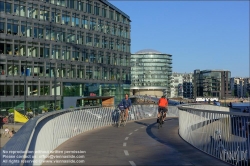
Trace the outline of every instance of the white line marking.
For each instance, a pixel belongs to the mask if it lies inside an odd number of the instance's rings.
[[[143,127],[145,126],[141,127],[141,128],[145,128]]]
[[[124,141],[123,146],[126,146],[126,142],[125,143]]]
[[[133,161],[129,161],[129,162],[131,165],[132,166],[136,166],[136,165]]]
[[[129,154],[127,150],[124,150],[125,155],[128,156]]]
[[[125,140],[128,140],[129,137],[126,137]]]
[[[137,129],[133,131],[138,131],[138,129]]]
[[[128,135],[132,135],[132,133],[131,133]]]

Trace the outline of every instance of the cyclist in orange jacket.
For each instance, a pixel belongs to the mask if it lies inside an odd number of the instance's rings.
[[[166,113],[168,110],[168,101],[165,96],[163,96],[159,99],[158,104],[158,118],[159,120],[161,110],[163,110],[164,114],[164,121],[166,117]]]

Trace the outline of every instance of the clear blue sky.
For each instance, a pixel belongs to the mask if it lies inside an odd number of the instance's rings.
[[[196,69],[206,70],[207,69],[219,69],[230,70],[233,77],[239,76],[242,77],[250,77],[249,43],[249,10],[250,6],[248,1],[161,1],[133,1],[111,0],[110,2],[117,7],[130,16],[131,21],[131,54],[146,48],[154,49],[161,52],[173,55],[173,72],[192,72]]]

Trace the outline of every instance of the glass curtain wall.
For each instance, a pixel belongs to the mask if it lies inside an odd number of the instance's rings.
[[[149,55],[139,55],[133,54],[131,58],[131,68],[132,82],[132,86],[155,86],[166,87],[168,86],[170,81],[168,73],[172,73],[172,68],[170,63],[169,62],[169,58],[164,58],[168,55],[153,55],[155,54]]]

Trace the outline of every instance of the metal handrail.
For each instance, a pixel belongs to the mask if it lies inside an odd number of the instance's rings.
[[[249,165],[250,161],[250,141],[250,113],[234,112],[234,109],[224,107],[222,111],[214,110],[217,108],[222,108],[217,106],[210,106],[210,111],[207,105],[195,104],[185,104],[178,106],[179,114],[179,135],[187,142],[204,152],[230,164],[235,165],[245,166]]]
[[[211,110],[205,109],[193,108],[189,106],[201,105],[203,104],[182,104],[184,105],[177,106],[179,110],[189,110],[201,112],[217,113],[222,114],[238,115],[239,116],[250,116],[250,113],[236,112],[230,111],[230,108],[228,112],[222,111]],[[214,106],[214,108],[218,108],[218,106]],[[211,106],[213,106],[212,104]],[[237,110],[236,108],[235,110]]]
[[[42,115],[37,116],[31,119],[20,129],[18,131],[5,145],[2,149],[1,156],[6,155],[5,152],[9,152],[13,151],[17,152],[23,151],[23,153],[18,155],[24,157],[15,160],[20,163],[12,163],[12,165],[23,165],[30,160],[27,156],[33,151],[33,155],[37,155],[40,151],[45,150],[49,152],[44,152],[44,156],[48,156],[50,151],[54,150],[58,146],[62,143],[71,138],[77,135],[86,131],[101,127],[110,125],[115,124],[118,116],[116,108],[106,107],[84,107],[82,108],[76,108],[66,109],[58,111],[49,112]],[[135,105],[130,108],[130,116],[128,117],[128,121],[134,120],[138,120],[146,118],[150,118],[148,114],[155,118],[157,115],[157,108],[155,105],[149,106]],[[32,159],[34,163],[32,164],[39,165],[41,164],[42,160],[36,159]],[[5,163],[5,158],[2,158],[1,165],[8,165],[11,163]],[[147,114],[146,115],[146,111],[150,113]]]

